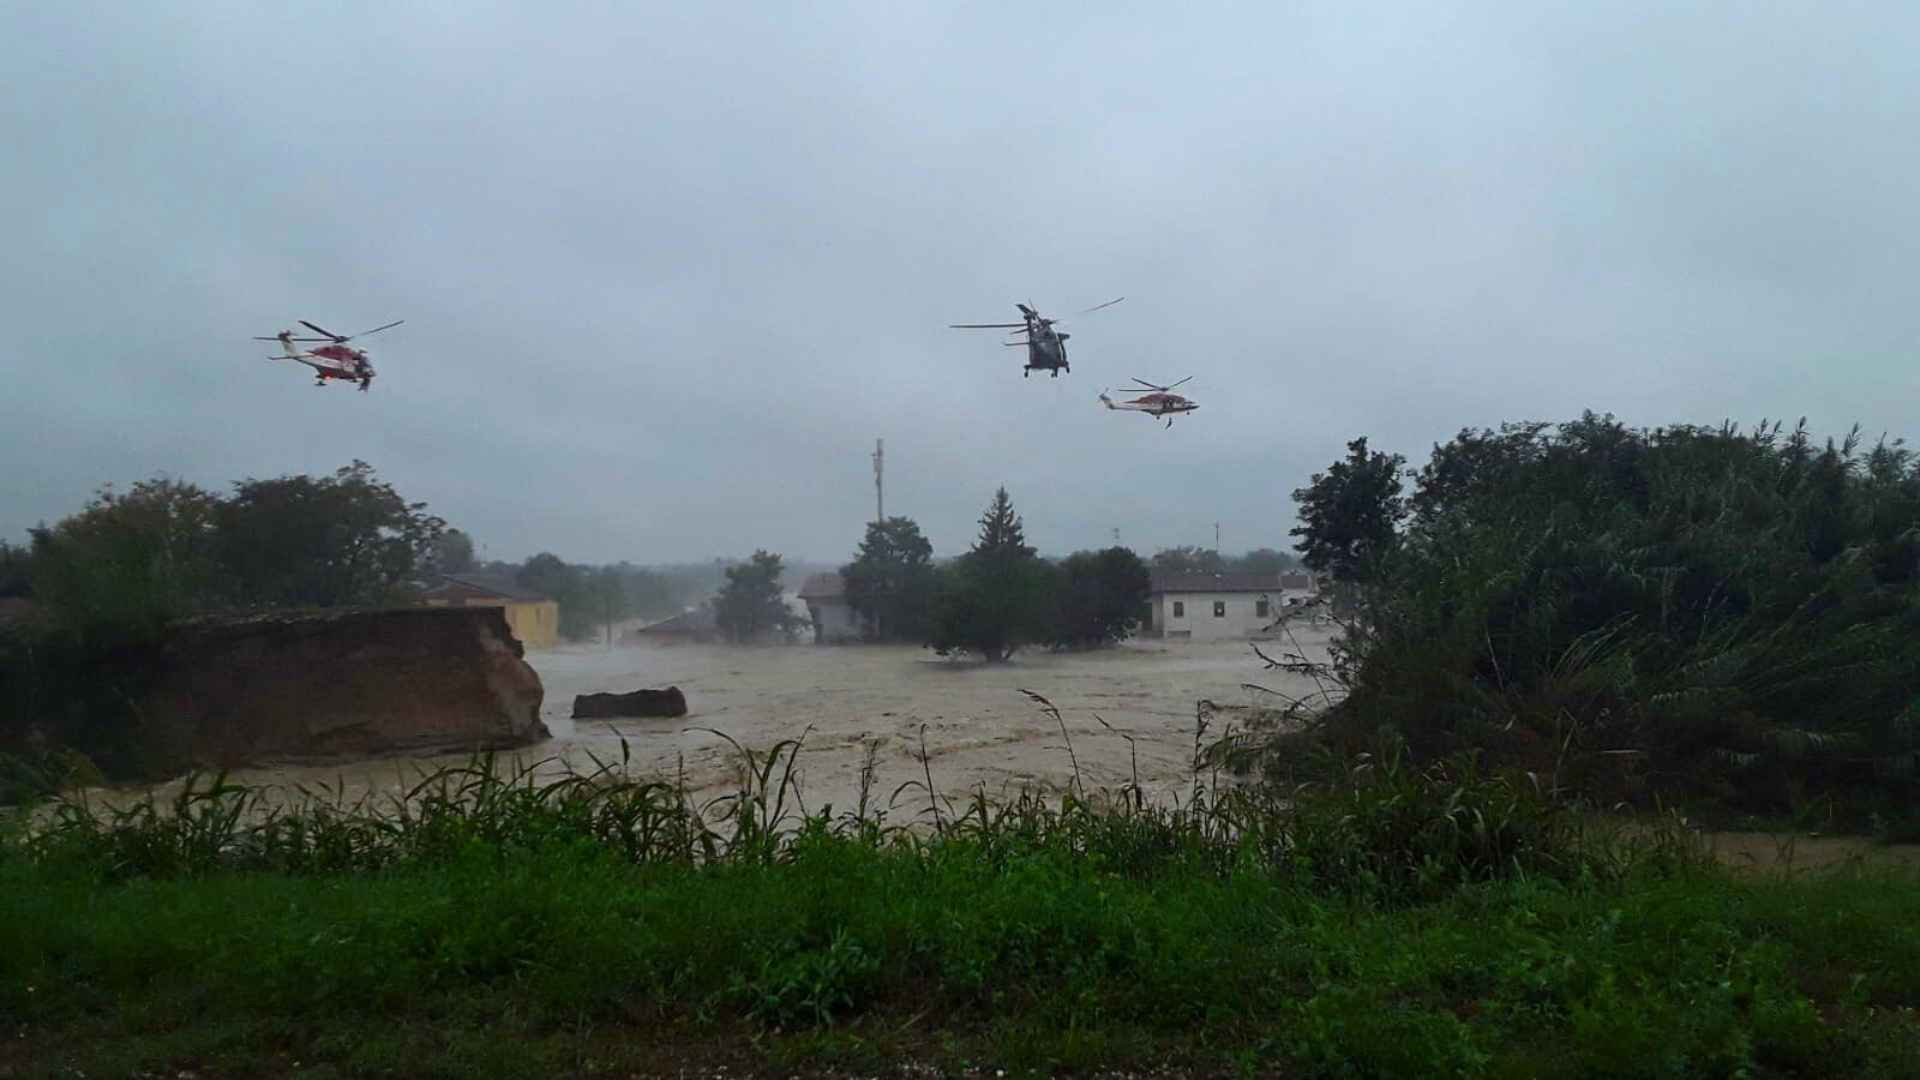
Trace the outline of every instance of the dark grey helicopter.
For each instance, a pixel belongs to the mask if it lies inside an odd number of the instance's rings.
[[[1048,370],[1055,379],[1062,369],[1071,373],[1064,342],[1072,335],[1054,330],[1060,320],[1043,318],[1030,304],[1015,303],[1022,313],[1024,322],[1015,324],[949,324],[951,328],[1000,328],[1021,330],[1027,339],[1003,343],[1008,347],[1026,346],[1027,360],[1022,376],[1027,378],[1033,370]],[[1075,314],[1087,314],[1118,303],[1126,298],[1122,297],[1087,309]]]

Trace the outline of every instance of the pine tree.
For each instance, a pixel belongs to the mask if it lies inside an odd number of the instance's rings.
[[[978,653],[989,661],[1003,661],[1025,643],[1047,640],[1054,626],[1058,574],[1025,543],[1022,525],[1003,486],[980,519],[981,529],[975,545],[944,577],[935,600],[930,646],[942,655],[957,651]]]
[[[997,488],[993,500],[980,520],[980,533],[972,549],[973,554],[997,560],[1015,561],[1033,557],[1036,550],[1025,544],[1021,519],[1014,510],[1006,490],[1004,486]]]

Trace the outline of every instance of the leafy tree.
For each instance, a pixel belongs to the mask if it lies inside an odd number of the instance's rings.
[[[446,574],[462,574],[474,570],[476,565],[474,544],[470,536],[460,529],[448,527],[433,544],[425,569],[435,573]]]
[[[936,594],[929,646],[944,656],[956,651],[977,653],[989,661],[1002,662],[1025,643],[1049,640],[1055,624],[1056,572],[1025,543],[1023,528],[1004,487],[999,489],[981,520],[980,534],[971,549],[943,573]]]
[[[725,572],[726,582],[713,600],[716,621],[721,631],[736,643],[757,640],[770,633],[790,634],[798,621],[786,604],[780,580],[783,569],[782,556],[757,549],[749,561],[728,567]]]
[[[293,476],[236,483],[234,494],[218,506],[219,558],[241,604],[267,606],[308,606],[373,605],[401,601],[444,530],[444,521],[426,512],[426,503],[408,503],[387,483],[377,480],[370,465],[357,460],[328,477]]]
[[[1233,561],[1232,568],[1239,572],[1250,574],[1274,575],[1297,568],[1300,564],[1299,558],[1293,554],[1263,547],[1246,553]]]
[[[29,548],[15,546],[0,540],[0,598],[27,596],[31,594],[31,552]]]
[[[79,624],[120,623],[131,625],[151,623],[215,605],[223,593],[218,566],[216,524],[221,505],[219,497],[189,483],[160,477],[136,483],[124,494],[104,486],[81,511],[51,526],[32,529],[31,574],[34,595],[60,617]]]
[[[541,552],[531,557],[514,572],[514,582],[521,587],[553,599],[559,607],[558,632],[567,640],[579,640],[592,636],[601,620],[602,604],[589,583],[588,572],[585,568],[570,564],[551,552]]]
[[[1222,572],[1225,568],[1225,563],[1218,551],[1194,546],[1182,546],[1157,551],[1152,558],[1152,569],[1165,574],[1209,574]]]
[[[1405,459],[1402,455],[1368,451],[1364,435],[1348,444],[1348,458],[1313,476],[1310,485],[1293,493],[1302,523],[1289,532],[1300,539],[1296,546],[1310,569],[1329,572],[1337,581],[1352,581],[1364,578],[1371,561],[1395,543],[1398,524],[1407,514],[1400,475]]]
[[[578,641],[595,637],[606,624],[637,615],[664,615],[676,609],[668,597],[666,582],[661,575],[626,562],[601,566],[569,563],[551,552],[541,552],[518,566],[508,568],[516,585],[555,600],[559,607],[559,632],[565,639]]]
[[[612,618],[621,619],[637,616],[664,616],[680,609],[672,599],[668,579],[656,572],[624,561],[601,569],[601,573],[612,576],[614,583],[607,586],[605,591],[614,591],[617,585],[617,601]]]
[[[1060,647],[1094,647],[1118,642],[1131,634],[1141,621],[1149,600],[1150,582],[1147,566],[1132,550],[1117,546],[1094,552],[1078,552],[1064,560],[1060,567],[1061,577],[1057,624],[1053,640]]]
[[[898,516],[870,524],[853,560],[842,569],[848,603],[865,622],[870,640],[926,641],[936,575],[932,563],[932,548],[913,519]]]
[[[1550,426],[1543,423],[1505,423],[1498,429],[1464,429],[1448,444],[1434,446],[1429,463],[1415,474],[1416,488],[1407,505],[1420,526],[1430,526],[1446,513],[1514,482],[1522,471],[1542,459],[1547,447],[1543,434]]]

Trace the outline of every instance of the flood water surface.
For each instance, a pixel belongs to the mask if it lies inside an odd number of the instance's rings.
[[[1008,664],[955,663],[913,647],[578,646],[527,654],[546,687],[542,716],[553,738],[500,756],[500,768],[536,764],[553,775],[622,760],[624,741],[630,775],[682,778],[697,797],[716,795],[734,788],[740,755],[727,738],[758,752],[805,735],[795,774],[807,808],[849,807],[857,798],[868,745],[874,747],[875,791],[882,801],[905,781],[922,779],[922,738],[935,789],[958,800],[982,786],[994,797],[1011,796],[1024,787],[1062,788],[1072,778],[1076,759],[1082,783],[1092,789],[1121,787],[1137,774],[1150,799],[1185,790],[1191,779],[1197,701],[1234,705],[1272,702],[1247,682],[1301,697],[1315,692],[1311,679],[1266,668],[1246,642],[1144,642],[1082,654],[1020,653]],[[340,787],[348,795],[403,792],[425,771],[468,761],[466,753],[314,765],[265,766],[234,771],[232,782],[291,790],[298,785]],[[575,694],[679,686],[690,710],[684,717],[575,722],[570,716]],[[1315,659],[1325,658],[1326,631],[1301,630],[1298,642]],[[1023,688],[1047,697],[1062,711],[1066,731],[1026,697]]]

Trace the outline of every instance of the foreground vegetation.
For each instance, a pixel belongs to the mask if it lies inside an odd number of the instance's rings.
[[[1340,704],[1308,734],[1276,741],[1272,763],[1284,773],[1311,747],[1363,745],[1383,728],[1398,733],[1422,760],[1474,747],[1500,762],[1531,769],[1598,800],[1680,798],[1731,812],[1816,818],[1824,823],[1906,837],[1920,834],[1920,462],[1896,440],[1863,447],[1857,432],[1820,446],[1802,426],[1632,428],[1592,413],[1566,424],[1525,423],[1463,433],[1435,451],[1403,499],[1399,458],[1352,443],[1349,455],[1298,493],[1307,562],[1342,579],[1349,618],[1328,678]]]
[[[55,806],[0,847],[0,1068],[31,1076],[193,1069],[198,1075],[392,1075],[665,1074],[690,1066],[793,1072],[890,1070],[902,1063],[1049,1071],[1115,1066],[1312,1076],[1901,1076],[1920,1070],[1920,936],[1912,933],[1915,881],[1857,871],[1816,881],[1735,877],[1698,861],[1669,821],[1601,831],[1524,776],[1486,776],[1465,759],[1413,770],[1391,748],[1286,802],[1260,790],[1215,794],[1199,780],[1180,807],[1147,807],[1134,790],[952,806],[910,783],[885,807],[869,785],[859,807],[797,813],[788,782],[797,745],[744,757],[741,791],[698,808],[673,784],[627,780],[620,769],[540,783],[529,769],[502,781],[490,761],[424,778],[408,798],[379,807],[313,791],[291,806],[216,783],[194,786],[170,806]]]

